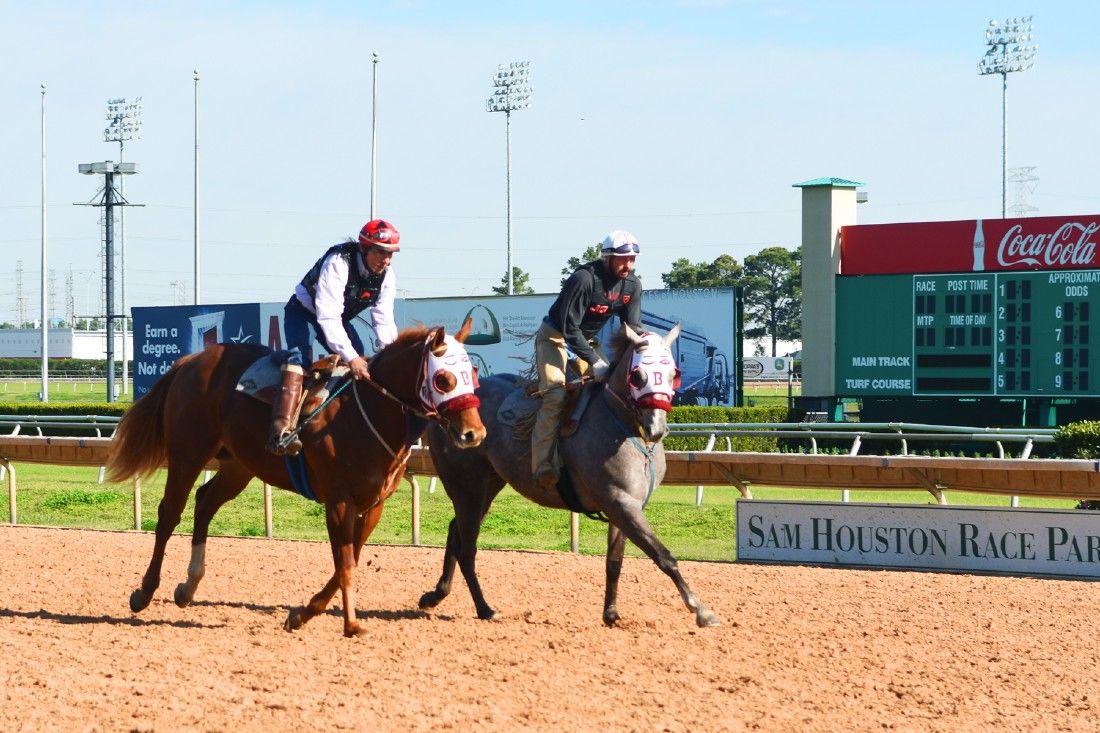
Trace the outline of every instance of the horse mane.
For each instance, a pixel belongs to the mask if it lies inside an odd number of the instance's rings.
[[[392,355],[397,353],[403,350],[410,345],[424,340],[430,330],[422,326],[414,326],[406,329],[400,332],[396,339],[378,352],[372,360],[372,367],[386,363]]]
[[[616,367],[630,353],[635,349],[634,344],[626,335],[624,329],[620,328],[612,336],[608,345],[608,349],[615,358],[612,367]]]
[[[633,345],[626,336],[624,330],[620,327],[612,336],[609,345],[609,350],[616,355],[616,361],[620,360],[627,349],[632,349]]]

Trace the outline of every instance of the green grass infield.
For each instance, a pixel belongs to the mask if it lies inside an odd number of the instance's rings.
[[[133,530],[132,488],[130,484],[98,484],[98,468],[16,464],[18,524],[113,530]],[[697,507],[695,486],[658,486],[645,512],[660,539],[680,559],[715,561],[735,560],[735,502],[739,495],[733,487],[705,487],[702,505]],[[478,548],[569,551],[569,513],[540,507],[507,488],[497,498],[482,527]],[[322,505],[277,488],[272,493],[274,537],[327,542]],[[254,480],[239,497],[222,508],[211,525],[212,536],[264,536],[263,485]],[[410,545],[412,536],[412,488],[403,480],[396,494],[387,501],[381,521],[369,541],[373,544]],[[429,479],[420,477],[420,540],[423,545],[443,547],[453,508],[440,483],[429,493]],[[840,490],[753,487],[754,498],[817,501],[840,501]],[[162,470],[142,484],[142,531],[153,531],[166,474]],[[928,492],[851,490],[850,501],[919,504],[935,503]],[[606,547],[606,524],[580,517],[580,552],[601,555]],[[1009,506],[1009,496],[947,492],[948,503],[961,506]],[[1074,501],[1021,497],[1019,506],[1070,509]],[[188,535],[192,530],[194,491],[177,532]],[[10,514],[7,490],[0,495],[0,521],[8,521]],[[639,557],[642,552],[628,542],[627,553]]]

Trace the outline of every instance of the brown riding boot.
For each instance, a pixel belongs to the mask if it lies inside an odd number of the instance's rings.
[[[272,404],[272,418],[268,442],[266,448],[268,452],[278,455],[297,455],[302,449],[302,442],[295,436],[285,445],[281,444],[284,436],[293,431],[297,418],[297,412],[303,389],[304,372],[302,366],[287,364],[282,366],[282,385]]]

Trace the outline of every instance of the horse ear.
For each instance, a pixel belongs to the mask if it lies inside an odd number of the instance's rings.
[[[646,343],[645,339],[635,331],[624,321],[622,325],[623,332],[628,340],[632,343],[635,348]]]
[[[438,327],[433,329],[428,339],[428,346],[434,356],[442,356],[446,349],[445,337],[446,335],[444,327]]]
[[[681,330],[681,323],[677,322],[674,326],[664,338],[664,343],[666,347],[671,347],[672,343],[678,338]]]
[[[461,343],[465,343],[465,341],[472,329],[472,318],[467,316],[461,328],[455,336],[456,340]]]

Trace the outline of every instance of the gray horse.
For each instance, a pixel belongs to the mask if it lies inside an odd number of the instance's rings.
[[[434,608],[449,594],[457,560],[481,619],[493,619],[496,613],[485,600],[475,570],[478,532],[491,504],[506,483],[541,506],[604,514],[608,522],[604,623],[611,627],[620,619],[616,600],[626,538],[640,548],[672,579],[699,627],[719,625],[719,618],[699,601],[682,577],[676,560],[657,537],[642,510],[667,468],[661,441],[667,432],[667,413],[678,371],[669,347],[681,330],[678,323],[664,339],[654,334],[638,334],[624,324],[611,349],[620,355],[603,388],[595,393],[572,436],[560,438],[560,451],[564,461],[563,480],[572,484],[573,491],[541,490],[532,479],[529,440],[515,438],[516,428],[506,417],[509,412],[522,411],[526,399],[515,376],[499,375],[483,379],[478,390],[481,417],[488,435],[479,448],[457,451],[443,432],[433,427],[427,436],[433,461],[456,513],[450,524],[442,573],[434,589],[421,596],[419,608]]]

